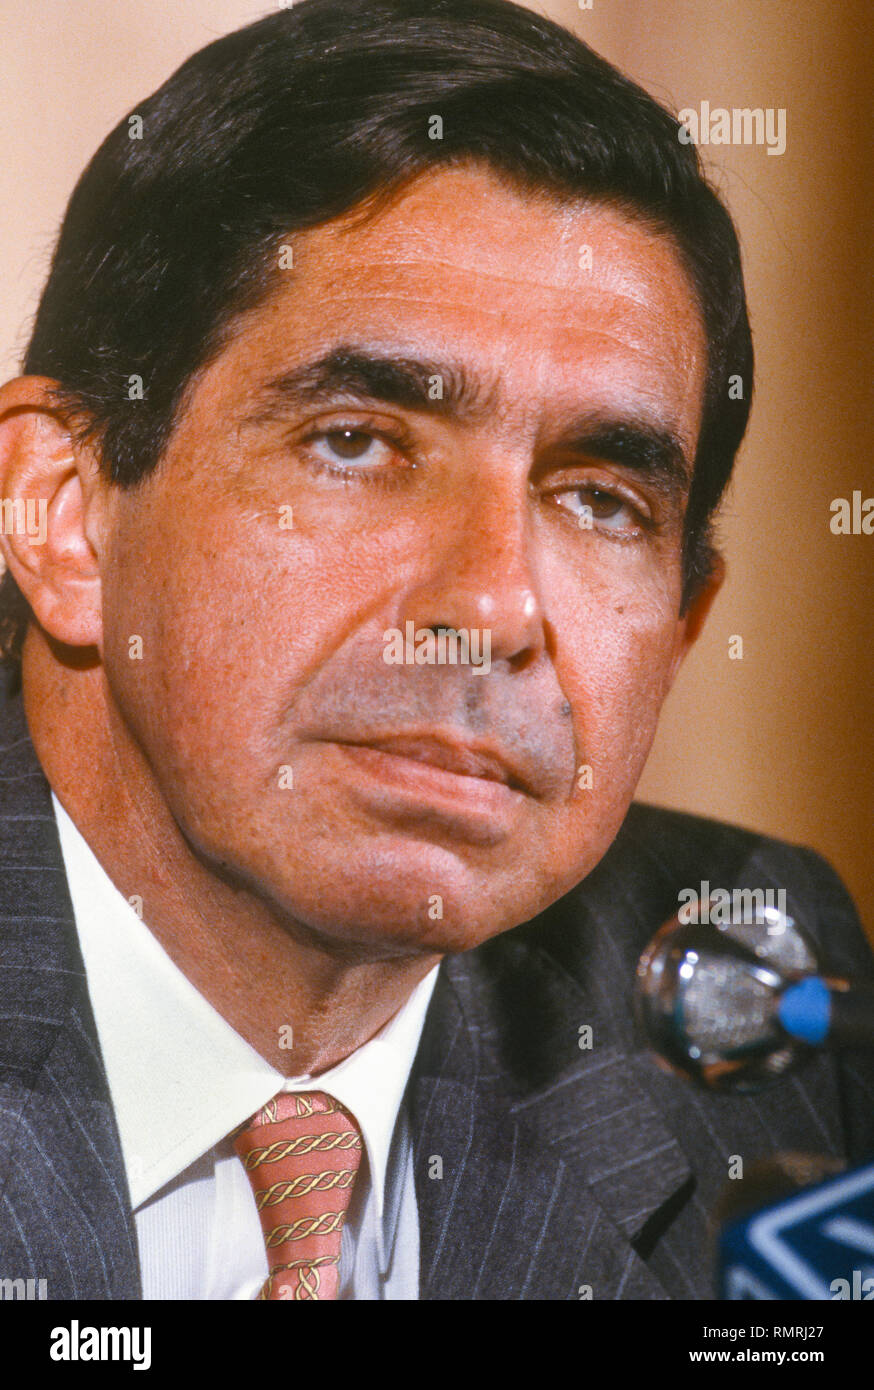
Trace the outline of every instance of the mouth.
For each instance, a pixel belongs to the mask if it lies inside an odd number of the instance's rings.
[[[392,758],[425,765],[458,778],[473,779],[502,786],[512,791],[535,796],[536,791],[526,773],[512,762],[502,751],[492,746],[429,734],[410,734],[360,740],[338,741],[344,748],[385,755]]]
[[[327,767],[334,770],[344,793],[367,817],[388,824],[405,834],[411,831],[492,849],[516,833],[533,800],[544,796],[528,769],[520,766],[495,745],[458,737],[455,732],[418,728],[396,733],[352,736],[340,730],[331,738],[324,730],[316,741],[329,750]]]

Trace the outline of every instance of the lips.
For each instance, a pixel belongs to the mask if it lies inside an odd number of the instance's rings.
[[[513,790],[533,795],[539,794],[528,770],[520,767],[502,751],[492,746],[431,735],[407,734],[352,740],[336,740],[352,747],[368,748],[375,751],[423,763],[457,775],[501,784]]]

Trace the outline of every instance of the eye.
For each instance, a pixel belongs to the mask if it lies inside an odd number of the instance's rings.
[[[618,493],[593,484],[589,484],[553,494],[557,503],[576,517],[581,529],[588,529],[586,523],[591,520],[591,528],[628,535],[639,533],[645,523],[645,518],[633,503]]]
[[[360,428],[342,427],[312,435],[305,441],[316,458],[327,464],[337,463],[341,464],[356,463],[372,466],[388,461],[393,453],[392,448],[372,432]]]

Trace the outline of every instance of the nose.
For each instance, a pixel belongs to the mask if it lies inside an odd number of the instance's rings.
[[[449,530],[445,541],[432,549],[426,574],[408,590],[403,599],[402,621],[412,621],[417,629],[477,629],[490,635],[492,668],[498,662],[515,671],[534,663],[543,651],[546,643],[544,613],[533,563],[526,496],[517,497],[491,489],[487,499],[477,490],[444,519]]]

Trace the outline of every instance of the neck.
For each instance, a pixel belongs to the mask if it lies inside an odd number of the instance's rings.
[[[113,704],[99,660],[72,665],[58,655],[42,633],[32,627],[25,644],[23,674],[25,712],[36,753],[55,794],[124,898],[141,897],[145,922],[172,960],[235,1030],[284,1075],[320,1074],[354,1052],[391,1018],[438,960],[439,955],[375,957],[343,952],[335,943],[322,940],[304,924],[284,919],[256,893],[218,876],[192,852]],[[288,1027],[292,1028],[293,1046],[288,1050]]]

